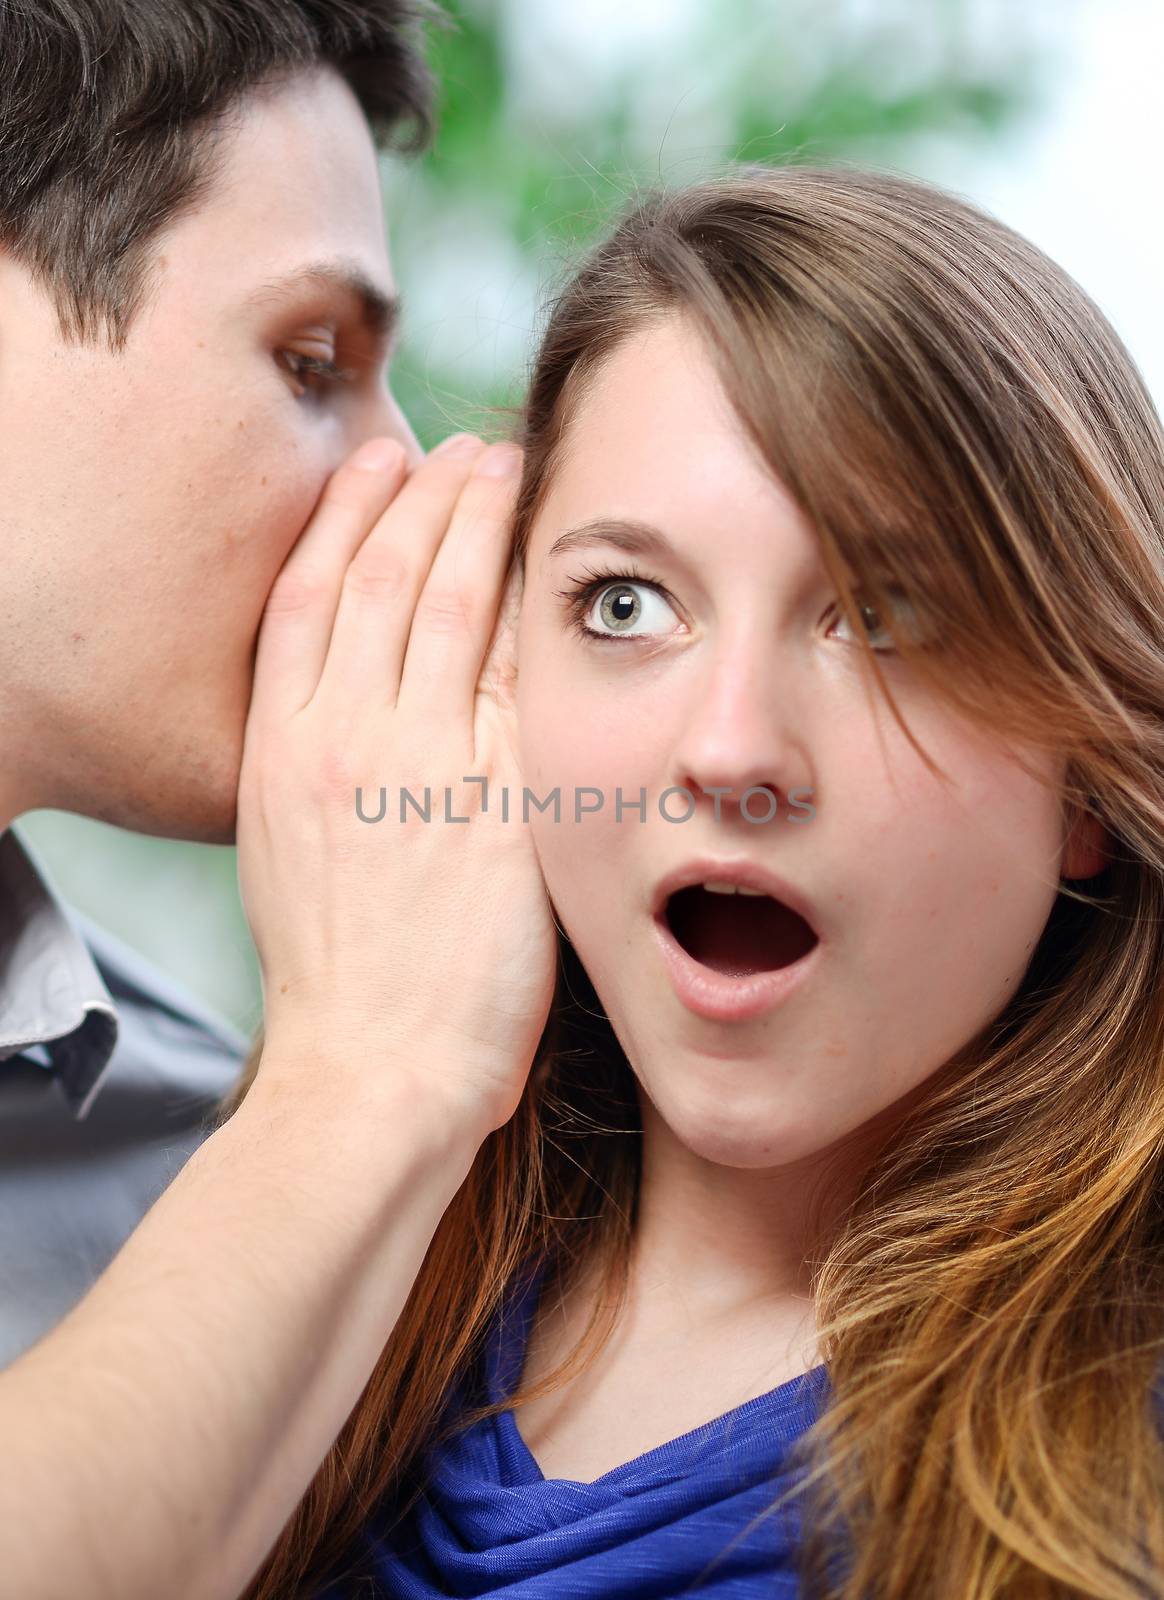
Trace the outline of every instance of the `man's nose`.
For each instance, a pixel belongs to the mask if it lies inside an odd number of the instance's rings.
[[[390,437],[397,440],[405,449],[408,467],[410,471],[418,465],[424,454],[408,420],[391,392],[386,389],[360,418],[360,438],[353,441],[353,449],[369,437]]]

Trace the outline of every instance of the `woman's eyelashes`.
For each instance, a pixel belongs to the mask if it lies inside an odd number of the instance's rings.
[[[581,636],[606,641],[615,641],[625,638],[655,637],[658,630],[636,633],[630,631],[651,609],[635,590],[640,590],[654,601],[664,605],[665,588],[660,581],[637,572],[594,571],[588,568],[586,576],[568,579],[566,589],[555,592],[564,600],[568,623]],[[595,627],[588,618],[595,617],[603,626]]]
[[[568,624],[581,636],[605,642],[657,638],[661,631],[677,631],[650,626],[652,605],[643,603],[642,593],[674,618],[675,612],[667,600],[665,586],[658,580],[636,571],[588,571],[585,576],[568,579],[566,589],[554,592],[564,600]],[[879,611],[867,604],[859,604],[859,611],[870,648],[880,654],[895,654],[895,648]],[[910,602],[901,590],[893,590],[895,597],[903,602],[908,616]],[[635,631],[645,616],[648,625],[645,631]],[[833,627],[846,624],[843,614],[837,617]],[[879,633],[887,641],[878,644]]]
[[[882,620],[883,613],[872,606],[859,601],[858,610],[868,643],[875,652],[881,654],[897,654],[886,624]],[[895,586],[890,590],[894,603],[893,608],[896,614],[905,621],[916,635],[918,631],[914,624],[913,609],[908,597],[902,590]],[[876,641],[876,634],[882,634],[889,643],[879,645]],[[834,625],[846,625],[846,618],[841,614]],[[872,626],[867,625],[866,618],[876,618],[876,624]]]

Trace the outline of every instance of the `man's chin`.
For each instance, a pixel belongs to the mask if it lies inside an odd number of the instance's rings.
[[[193,819],[179,819],[180,826],[172,829],[166,836],[193,842],[230,846],[234,846],[236,842],[236,810],[232,803],[228,815],[204,817]]]
[[[131,790],[117,796],[104,806],[89,808],[89,814],[114,826],[142,834],[191,842],[233,846],[236,842],[237,786],[228,783],[219,788],[192,786],[169,793],[134,794]]]

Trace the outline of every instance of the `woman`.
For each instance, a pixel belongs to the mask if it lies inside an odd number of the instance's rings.
[[[431,787],[477,772],[510,778],[510,823],[476,809],[468,829],[380,824],[400,866],[444,862],[429,927],[445,916],[444,972],[415,978],[428,1017],[456,996],[456,1026],[481,1038],[478,1077],[451,1086],[487,1108],[491,1130],[436,1232],[372,1383],[250,1594],[674,1594],[940,1597],[1157,1594],[1164,1582],[1164,1457],[1152,1398],[1164,1328],[1164,808],[1164,435],[1130,357],[1090,299],[1035,248],[969,204],[926,184],[870,171],[754,170],[640,202],[554,305],[532,377],[508,576],[459,529],[467,603],[476,616],[521,598],[516,630],[497,630],[483,683],[516,668],[513,724],[480,695],[491,737]],[[530,842],[557,921],[557,984],[536,1052],[528,1047],[545,988],[545,924],[529,880]],[[364,915],[405,916],[400,895],[389,882],[370,884]],[[400,742],[369,786],[392,767],[424,787],[424,761]],[[434,662],[385,662],[391,684],[437,682]],[[244,890],[276,906],[240,833]],[[564,804],[517,816],[519,785]]]

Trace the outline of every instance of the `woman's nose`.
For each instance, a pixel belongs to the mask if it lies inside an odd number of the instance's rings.
[[[805,718],[797,713],[796,694],[788,678],[779,678],[770,653],[737,648],[714,664],[707,677],[694,689],[674,753],[672,783],[706,797],[717,818],[721,809],[731,814],[741,812],[749,821],[771,820],[774,793],[776,805],[786,804],[791,790],[811,790],[812,776],[808,754],[802,738]]]

